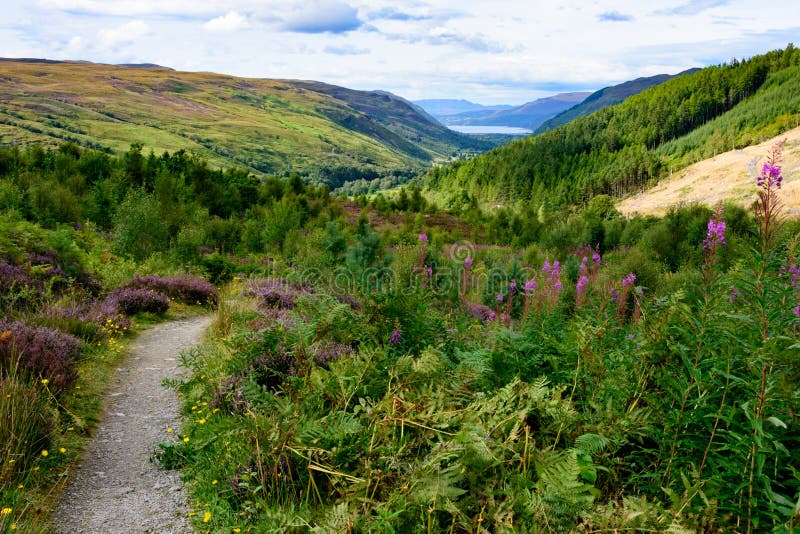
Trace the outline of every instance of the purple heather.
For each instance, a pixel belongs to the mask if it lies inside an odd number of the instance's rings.
[[[395,329],[396,330],[393,330],[390,336],[389,342],[393,345],[397,345],[401,342],[402,338],[401,332],[399,330]]]
[[[464,262],[464,266],[466,269],[470,269],[472,267],[473,261],[471,257],[469,256],[467,256]]]

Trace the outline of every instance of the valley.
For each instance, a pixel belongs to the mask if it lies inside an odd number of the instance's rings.
[[[127,67],[78,61],[1,60],[0,74],[0,532],[45,532],[88,529],[217,532],[470,532],[793,532],[800,528],[800,397],[800,50],[788,47],[670,76],[642,77],[597,91],[562,93],[521,106],[488,109],[462,98],[410,100],[384,90],[358,90],[319,81],[251,78],[176,70],[125,60]],[[371,12],[334,4],[319,8],[329,25],[318,27],[317,11],[280,20],[279,34],[301,34],[303,60],[311,61],[315,40],[342,45],[368,17],[369,39],[383,22],[442,24],[444,14],[416,15],[387,9]],[[202,24],[207,34],[233,28],[252,38],[256,15],[231,12]],[[544,129],[515,139],[501,135],[461,135],[447,127]],[[338,55],[368,66],[370,50],[337,46],[323,50],[327,62]],[[640,17],[614,11],[589,15],[594,24],[632,25]],[[452,42],[455,35],[440,31],[412,44]],[[503,48],[474,37],[468,46],[500,55]],[[124,29],[146,40],[149,30],[134,22]],[[105,32],[98,36],[113,50],[120,38]]]

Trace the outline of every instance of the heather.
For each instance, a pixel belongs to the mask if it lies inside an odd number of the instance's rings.
[[[217,303],[219,297],[217,289],[203,278],[183,275],[174,277],[144,276],[137,276],[121,286],[125,288],[145,289],[163,293],[171,299],[177,300],[185,304],[208,305],[213,305]]]
[[[76,364],[81,352],[81,342],[75,337],[60,331],[44,327],[31,326],[18,321],[12,322],[0,321],[0,363],[4,375],[14,373],[29,373],[35,381],[44,381],[56,395],[71,387],[77,378]]]
[[[125,287],[121,287],[110,292],[103,303],[103,310],[113,313],[118,313],[129,316],[144,312],[153,314],[162,315],[166,312],[169,307],[169,297],[162,293],[148,289],[140,289]]]

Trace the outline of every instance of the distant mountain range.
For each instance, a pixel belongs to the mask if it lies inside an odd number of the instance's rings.
[[[651,87],[661,84],[674,77],[695,72],[699,70],[695,68],[674,75],[662,74],[649,77],[642,77],[617,85],[604,88],[593,93],[579,103],[542,122],[535,130],[537,134],[567,123],[580,116],[584,116],[605,107],[617,104],[629,97],[639,93]]]
[[[508,105],[486,106],[462,99],[425,99],[412,102],[437,119],[469,112],[494,111],[513,109],[516,106]]]
[[[443,124],[447,126],[500,126],[522,128],[532,131],[545,121],[581,102],[592,93],[589,92],[575,92],[571,93],[563,93],[529,102],[519,106],[483,106],[464,100],[423,100],[414,102]]]

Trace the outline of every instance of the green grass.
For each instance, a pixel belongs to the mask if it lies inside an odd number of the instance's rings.
[[[56,145],[68,139],[86,146],[101,146],[120,153],[136,142],[157,153],[186,149],[200,154],[219,167],[242,167],[262,173],[300,172],[306,175],[322,167],[369,166],[379,170],[419,168],[477,141],[453,133],[426,120],[396,99],[387,103],[373,94],[342,89],[331,95],[328,86],[304,86],[300,82],[245,79],[206,73],[185,73],[156,69],[134,69],[102,65],[66,63],[36,64],[9,61],[3,63],[5,77],[0,82],[0,144],[25,144],[36,142]],[[352,118],[352,128],[335,118]]]

